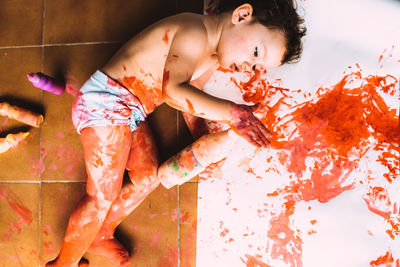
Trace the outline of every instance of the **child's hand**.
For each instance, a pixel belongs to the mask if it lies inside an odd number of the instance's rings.
[[[259,107],[259,103],[253,106],[239,105],[232,103],[231,118],[232,118],[229,124],[232,129],[239,135],[244,138],[249,142],[254,145],[258,147],[267,147],[271,142],[266,138],[272,136],[271,132],[252,114]]]

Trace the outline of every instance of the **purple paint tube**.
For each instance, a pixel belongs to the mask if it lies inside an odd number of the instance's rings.
[[[44,74],[40,72],[36,73],[32,73],[28,75],[27,76],[28,79],[33,85],[34,86],[38,88],[57,95],[61,95],[65,90],[65,84],[62,82]]]

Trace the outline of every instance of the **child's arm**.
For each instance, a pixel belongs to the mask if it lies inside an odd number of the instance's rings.
[[[265,127],[253,114],[253,108],[243,105],[238,105],[230,101],[218,98],[207,94],[193,86],[189,83],[198,63],[206,56],[210,57],[205,49],[208,45],[206,35],[202,30],[181,30],[174,37],[164,69],[163,86],[163,98],[166,103],[175,108],[188,113],[211,120],[219,121],[227,123],[241,136],[256,146],[266,146],[270,143],[266,137],[271,134]]]

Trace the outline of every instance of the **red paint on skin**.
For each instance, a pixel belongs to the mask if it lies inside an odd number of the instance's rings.
[[[207,125],[206,121],[202,118],[196,116],[192,116],[184,112],[182,114],[189,129],[194,139],[196,140],[202,136],[210,133],[208,128]]]
[[[124,77],[118,80],[118,82],[129,90],[131,90],[133,95],[137,97],[145,110],[146,114],[151,113],[159,104],[163,103],[162,94],[162,89],[157,87],[153,87],[145,85],[142,81],[137,79],[134,75],[129,77]]]
[[[131,133],[129,127],[125,126],[115,126],[111,127],[89,127],[82,130],[81,137],[82,142],[85,153],[85,160],[88,176],[87,186],[86,187],[87,193],[75,209],[70,217],[65,238],[61,250],[56,263],[50,263],[46,266],[64,266],[79,262],[84,252],[88,249],[98,233],[110,208],[112,201],[118,196],[122,183],[123,172],[128,154],[130,148],[125,145],[130,144],[130,139]],[[104,164],[101,167],[94,162],[100,157]],[[128,253],[125,253],[126,257],[121,265],[124,266],[129,259]]]
[[[191,152],[191,147],[190,149],[185,151],[185,153],[181,153],[179,157],[173,162],[176,164],[178,164],[178,176],[182,178],[186,176],[185,173],[188,173],[193,170],[196,166],[196,160]]]
[[[169,30],[166,30],[166,31],[162,39],[165,43],[166,44],[170,43],[169,42],[169,35],[168,37]]]
[[[158,179],[154,179],[156,176],[158,164],[156,146],[147,123],[142,122],[132,134],[132,138],[131,149],[126,167],[128,171],[132,184],[126,184],[122,189],[118,197],[114,202],[95,240],[87,251],[105,256],[117,264],[122,260],[129,260],[128,255],[126,250],[113,236],[115,229],[146,197],[159,183]],[[139,162],[137,159],[141,159]],[[156,215],[152,215],[151,218]]]
[[[162,85],[162,90],[163,90],[167,87],[169,80],[169,71],[165,70],[164,71]]]
[[[191,114],[195,114],[195,112],[192,104],[187,98],[186,100],[188,107],[190,115]]]

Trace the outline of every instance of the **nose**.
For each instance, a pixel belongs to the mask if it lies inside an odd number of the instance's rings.
[[[263,66],[260,64],[254,64],[252,67],[253,72],[255,69],[262,71],[260,70],[263,70]]]
[[[241,71],[252,71],[250,70],[254,69],[254,65],[253,65],[248,62],[243,62],[243,64],[241,66]]]

